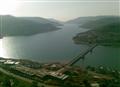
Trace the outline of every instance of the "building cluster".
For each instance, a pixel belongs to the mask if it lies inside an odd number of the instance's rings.
[[[5,64],[15,65],[13,64],[18,65],[20,62],[8,59],[0,59],[0,63]]]
[[[40,77],[46,76],[45,75],[49,72],[47,70],[42,68],[43,69],[35,69],[27,67],[22,65],[19,65],[15,67],[15,69],[21,72],[25,73],[29,75],[34,75]]]

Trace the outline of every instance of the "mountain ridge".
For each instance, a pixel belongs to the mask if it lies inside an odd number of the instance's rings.
[[[74,37],[73,38],[74,42],[77,44],[94,44],[96,43],[100,45],[115,46],[120,46],[120,18],[119,16],[117,17],[107,17],[101,18],[97,20],[92,21],[94,20],[92,20],[87,22],[82,25],[81,26],[81,27],[89,29],[87,32],[79,33]]]
[[[6,15],[4,16],[0,16],[1,21],[0,22],[2,28],[0,32],[2,35],[0,36],[21,36],[32,35],[40,33],[43,33],[56,30],[60,29],[61,28],[57,27],[61,25],[54,22],[52,22],[48,20],[43,18],[35,19],[31,17],[31,20],[30,17],[26,18],[27,17],[15,17],[10,15]],[[38,20],[40,21],[41,19],[41,22],[36,21]]]

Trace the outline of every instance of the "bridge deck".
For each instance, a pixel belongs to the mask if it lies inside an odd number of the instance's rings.
[[[72,58],[74,59],[69,62],[62,68],[57,71],[56,71],[55,75],[51,75],[56,77],[57,75],[57,78],[60,74],[61,76],[61,72],[63,75],[64,72],[68,70],[70,66],[74,65],[75,63],[81,59],[84,59],[85,55],[86,55],[91,51],[98,45],[96,44],[93,45],[86,50],[84,51],[74,58]],[[63,80],[65,78],[60,78]]]
[[[73,58],[73,60],[72,60],[66,64],[63,68],[59,69],[56,73],[62,73],[68,69],[70,65],[71,67],[73,65],[81,59],[84,59],[85,55],[86,55],[91,51],[98,45],[96,44],[95,44],[93,45],[86,50],[80,53],[80,54]]]
[[[84,59],[85,55],[86,55],[94,49],[97,45],[98,44],[95,44],[93,45],[83,52],[78,55],[74,58],[72,58],[74,59],[70,61],[67,65],[67,66],[71,66],[75,64],[75,63],[81,59]]]

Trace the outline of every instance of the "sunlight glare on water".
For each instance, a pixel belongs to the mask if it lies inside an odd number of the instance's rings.
[[[0,57],[4,57],[4,56],[6,53],[4,49],[2,39],[0,39]]]

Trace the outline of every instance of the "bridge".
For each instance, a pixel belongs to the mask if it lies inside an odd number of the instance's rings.
[[[74,60],[72,60],[65,65],[70,66],[72,66],[73,65],[81,59],[84,59],[86,55],[90,52],[92,52],[92,50],[98,45],[96,44],[95,44],[91,46],[86,50],[75,57],[72,59]]]
[[[62,74],[70,68],[70,66],[72,66],[81,59],[84,59],[86,55],[90,52],[92,52],[95,47],[98,45],[96,44],[93,45],[92,44],[89,48],[82,52],[78,55],[75,57],[62,68],[57,71],[53,74],[50,74],[53,76],[59,78],[63,80],[67,78],[67,76]]]

